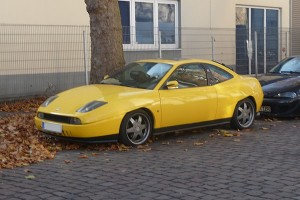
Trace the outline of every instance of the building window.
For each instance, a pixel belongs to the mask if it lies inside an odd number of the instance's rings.
[[[255,53],[254,45],[255,37],[255,32],[257,36],[257,45],[258,73],[265,73],[273,66],[278,63],[279,57],[279,24],[280,18],[279,9],[271,8],[258,8],[252,7],[240,6],[236,8],[236,59],[237,69],[236,69],[238,73],[247,73],[252,74],[255,70],[255,62],[253,61]],[[252,57],[251,55],[251,51],[248,52],[249,48],[248,49],[247,44],[252,44]]]
[[[160,41],[161,41],[162,47],[169,48],[178,48],[178,0],[119,0],[119,5],[120,9],[121,19],[123,30],[123,45],[125,50],[136,49],[143,49],[148,50],[157,49]],[[159,35],[161,36],[159,39]]]
[[[135,14],[136,34],[136,42],[139,44],[153,44],[154,42],[154,30],[153,7],[153,3],[140,2],[136,2],[135,5]]]
[[[162,44],[175,44],[175,4],[158,4],[158,23],[159,31],[161,31],[161,40]]]
[[[122,28],[123,34],[123,44],[130,44],[130,26],[130,3],[126,1],[119,1],[119,6],[121,17]]]

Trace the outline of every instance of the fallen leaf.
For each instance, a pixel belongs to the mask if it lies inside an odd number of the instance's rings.
[[[265,127],[260,128],[263,130],[269,130],[269,128]]]
[[[121,151],[129,151],[129,147],[123,144],[119,145],[118,146],[118,150]]]
[[[138,144],[137,149],[144,149],[149,147],[149,145],[145,144],[147,145],[139,145]]]
[[[141,151],[146,152],[153,150],[149,147],[149,148],[142,149]]]
[[[234,139],[235,142],[240,142],[240,139]]]
[[[153,142],[152,138],[151,140],[150,138],[148,141],[149,144],[152,144]]]
[[[163,145],[169,145],[170,144],[169,141],[165,141],[165,142],[160,143]]]
[[[242,135],[239,133],[233,133],[233,136],[240,137]]]
[[[204,144],[203,142],[196,142],[192,145],[196,146],[200,146]]]
[[[65,163],[68,164],[72,162],[71,160],[64,160]]]
[[[81,155],[78,157],[82,159],[87,159],[89,157],[85,154]]]
[[[141,145],[137,146],[137,148],[139,151],[148,152],[146,151],[151,151],[151,146],[150,148],[148,144],[144,145]]]
[[[231,133],[223,133],[223,137],[232,137],[235,136]]]
[[[176,143],[184,143],[184,141],[182,140],[177,140]]]
[[[33,172],[29,169],[24,169],[24,172],[26,173],[30,173]]]
[[[217,130],[219,134],[220,134],[224,137],[233,137],[234,135],[230,132],[226,130]]]
[[[27,175],[29,176],[25,176],[25,178],[31,180],[37,178],[33,175]]]

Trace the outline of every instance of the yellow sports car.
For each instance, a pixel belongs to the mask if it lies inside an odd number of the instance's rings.
[[[35,121],[36,126],[39,130],[52,136],[67,140],[87,142],[121,142],[126,145],[139,145],[145,143],[151,135],[161,133],[191,128],[230,123],[233,128],[240,129],[248,128],[253,124],[256,114],[260,109],[263,99],[263,92],[259,82],[253,77],[240,76],[230,69],[223,65],[212,61],[196,59],[188,60],[142,60],[129,64],[121,71],[112,76],[105,79],[99,84],[83,86],[65,91],[49,98],[39,107]]]

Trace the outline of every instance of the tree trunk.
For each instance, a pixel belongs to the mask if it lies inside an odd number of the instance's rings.
[[[122,29],[120,13],[119,9],[118,0],[85,0],[87,12],[89,13],[90,19],[91,52],[91,62],[90,83],[92,84],[99,83],[106,75],[110,75],[119,70],[125,64],[123,52],[122,39]]]

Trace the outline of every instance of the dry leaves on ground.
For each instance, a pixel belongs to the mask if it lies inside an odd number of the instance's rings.
[[[4,102],[0,103],[0,111],[3,112],[35,112],[37,109],[47,97],[42,96],[42,97],[29,98],[27,99],[16,101]]]
[[[77,143],[58,141],[52,138],[50,138],[41,133],[35,128],[34,121],[35,112],[39,106],[45,99],[45,97],[40,97],[20,101],[0,103],[0,112],[4,113],[3,117],[0,116],[0,168],[11,168],[28,165],[32,163],[40,162],[47,159],[53,159],[57,151],[66,150],[73,150],[80,149],[102,151],[126,151],[130,148],[117,144],[99,144],[89,145]],[[84,157],[88,159],[88,156]]]
[[[56,153],[55,148],[47,148],[48,146],[52,146],[51,141],[44,138],[35,128],[33,122],[33,114],[26,115],[14,115],[4,118],[0,118],[0,168],[12,168],[18,166],[22,166],[37,162],[42,161],[46,159],[52,159]]]

